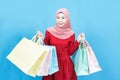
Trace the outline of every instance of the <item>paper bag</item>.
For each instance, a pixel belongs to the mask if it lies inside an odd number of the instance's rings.
[[[56,53],[56,49],[55,46],[46,46],[51,49],[52,55],[52,57],[50,62],[49,73],[48,71],[49,75],[50,75],[58,71],[59,71],[58,62]]]
[[[35,77],[37,73],[39,67],[42,63],[47,53],[46,52],[45,47],[41,46],[40,46],[36,44],[32,41],[27,39],[28,38],[23,38],[16,46],[7,57],[10,61],[14,64],[21,70],[25,73],[31,76]]]
[[[73,54],[72,58],[74,65],[75,71],[77,75],[77,76],[82,75],[89,75],[88,62],[87,54],[86,51],[85,46],[81,43],[79,46],[78,50]]]
[[[37,76],[47,76],[49,74],[48,70],[49,72],[50,63],[52,55],[52,52],[50,48],[47,48],[47,55],[44,60],[41,66],[40,65],[37,73]]]
[[[88,45],[86,48],[88,59],[89,70],[89,74],[95,73],[96,72],[101,71],[101,67],[100,67],[96,57],[91,47],[87,41],[86,42]]]
[[[47,56],[46,56],[44,61],[43,62],[43,63],[39,68],[37,75],[40,76],[52,75],[54,73],[58,71],[59,71],[58,64],[57,55],[56,54],[56,50],[55,46],[47,45],[45,45],[43,40],[42,37],[36,37],[36,34],[32,39],[32,41],[38,44],[38,45],[42,45],[46,48],[48,52],[47,51]]]

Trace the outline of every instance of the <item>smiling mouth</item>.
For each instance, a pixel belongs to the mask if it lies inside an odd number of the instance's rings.
[[[61,25],[65,23],[62,22],[57,22]]]
[[[63,25],[63,23],[58,23],[61,25]]]

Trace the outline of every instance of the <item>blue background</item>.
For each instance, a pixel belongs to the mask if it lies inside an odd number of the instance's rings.
[[[82,76],[78,77],[78,80],[120,80],[120,41],[120,0],[0,0],[0,80],[41,80],[41,77],[31,78],[33,77],[28,76],[21,71],[9,61],[6,58],[6,57],[20,40],[23,38],[21,37],[26,37],[30,40],[34,34],[35,34],[37,30],[39,30],[44,33],[45,33],[46,28],[47,28],[54,25],[55,23],[55,15],[57,10],[64,7],[68,9],[69,10],[72,28],[75,32],[77,37],[79,33],[84,32],[86,33],[86,38],[92,47],[98,60],[101,67],[102,67],[102,71],[93,74],[88,76]]]

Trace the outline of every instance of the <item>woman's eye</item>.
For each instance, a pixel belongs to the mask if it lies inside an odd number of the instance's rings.
[[[60,17],[57,17],[57,19],[60,19]]]
[[[63,16],[62,19],[65,19]]]

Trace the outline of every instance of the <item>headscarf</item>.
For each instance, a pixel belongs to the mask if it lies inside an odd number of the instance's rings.
[[[56,22],[56,25],[47,29],[48,33],[49,32],[54,36],[61,39],[65,39],[68,38],[74,34],[74,33],[71,28],[70,21],[69,14],[67,10],[68,9],[62,8],[58,10],[56,14],[56,19],[57,17],[57,16],[59,13],[63,13],[65,15],[66,19],[65,25],[63,27],[59,27],[57,24]]]

